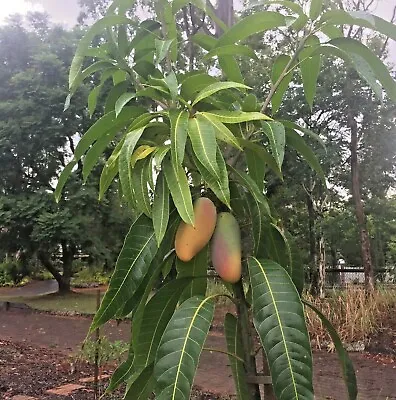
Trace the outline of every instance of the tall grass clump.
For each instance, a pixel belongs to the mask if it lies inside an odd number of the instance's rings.
[[[343,290],[333,290],[329,292],[327,298],[321,299],[313,296],[307,293],[305,299],[320,308],[333,325],[344,343],[351,344],[359,344],[364,345],[368,343],[372,335],[387,324],[394,313],[396,309],[396,288],[379,288],[371,295],[367,297],[362,287],[350,286]],[[332,349],[330,340],[326,330],[319,318],[307,306],[306,315],[309,331],[312,340],[318,348],[328,346],[330,350]]]

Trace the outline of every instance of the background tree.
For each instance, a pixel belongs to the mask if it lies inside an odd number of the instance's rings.
[[[14,16],[0,31],[1,66],[0,139],[0,247],[9,254],[18,254],[27,269],[30,260],[36,256],[58,282],[60,291],[69,291],[73,260],[80,254],[89,255],[94,262],[112,264],[121,245],[123,236],[130,221],[129,212],[120,206],[113,189],[103,203],[98,202],[97,193],[93,188],[98,181],[98,175],[82,188],[82,172],[79,165],[67,189],[67,194],[59,206],[54,202],[53,193],[61,169],[66,165],[81,135],[91,124],[86,104],[86,88],[80,88],[73,104],[67,112],[63,112],[67,83],[67,72],[79,34],[66,31],[59,27],[52,26],[45,15],[36,13],[28,16],[26,21]]]

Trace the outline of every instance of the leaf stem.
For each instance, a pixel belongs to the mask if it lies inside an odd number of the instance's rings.
[[[219,349],[211,348],[204,347],[203,350],[205,351],[216,352],[220,353],[225,354],[234,358],[243,363],[244,363],[244,360],[234,353],[229,352],[224,350]]]

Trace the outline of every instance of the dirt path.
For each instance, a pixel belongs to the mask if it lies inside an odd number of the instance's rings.
[[[64,353],[75,352],[79,347],[86,334],[90,323],[89,319],[81,317],[64,317],[19,310],[0,311],[0,340],[7,340],[17,342],[23,342],[36,346],[43,346]],[[357,372],[360,396],[359,400],[396,399],[396,361],[388,358],[376,359],[370,356],[362,354],[351,354]],[[228,363],[228,358],[221,354],[204,351],[202,355],[195,385],[213,393],[234,394],[234,388],[229,367],[224,368]],[[334,354],[319,352],[314,354],[315,381],[316,399],[328,399],[343,400],[347,399],[341,375],[337,358]],[[104,329],[103,333],[113,340],[128,340],[130,327],[127,323],[118,324],[111,322]],[[211,333],[207,340],[206,347],[216,348],[225,348],[225,341],[221,334]]]

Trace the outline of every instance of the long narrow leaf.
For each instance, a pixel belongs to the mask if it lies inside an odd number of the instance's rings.
[[[304,300],[303,299],[303,303],[314,311],[318,316],[323,324],[326,328],[334,344],[340,360],[343,375],[345,383],[347,387],[349,400],[356,400],[358,394],[357,381],[355,371],[351,360],[347,352],[343,346],[340,338],[338,334],[328,319],[324,315],[321,311],[312,304]]]
[[[191,389],[202,349],[210,327],[214,312],[214,301],[213,297],[204,298],[200,296],[196,296],[185,301],[177,310],[170,321],[165,331],[158,349],[154,373],[157,382],[157,386],[155,391],[157,400],[184,400],[189,399]]]
[[[217,164],[216,155],[217,147],[215,130],[212,124],[205,118],[199,115],[188,120],[188,134],[190,138],[194,152],[200,162],[219,182],[220,176],[219,168]]]
[[[115,270],[110,281],[109,287],[102,301],[99,309],[95,316],[90,328],[90,333],[115,316],[118,309],[124,305],[127,299],[132,297],[144,277],[157,250],[157,247],[151,220],[145,216],[140,216],[131,227],[117,261]]]
[[[152,211],[153,224],[158,245],[161,245],[162,240],[165,235],[168,224],[169,218],[169,190],[163,171],[161,171],[157,178]]]
[[[271,373],[274,391],[279,400],[314,400],[312,381],[313,377],[311,347],[305,320],[303,307],[298,293],[288,274],[280,265],[268,260],[259,260],[251,257],[248,262],[250,280],[253,293],[253,317],[255,326],[265,351]]]
[[[186,287],[181,297],[180,301],[182,302],[194,296],[200,295],[204,296],[206,294],[207,284],[207,278],[206,276],[208,268],[208,245],[203,250],[198,253],[193,259],[188,262],[184,262],[179,259],[176,260],[176,264],[177,274],[178,278],[182,278],[189,277],[194,278],[190,284]]]
[[[225,317],[224,328],[227,345],[227,350],[230,354],[234,354],[240,358],[244,359],[244,355],[241,338],[241,334],[237,319],[234,315],[227,313]],[[237,396],[237,400],[250,400],[251,398],[247,384],[246,373],[243,363],[229,354],[229,360],[233,375]]]
[[[163,168],[168,186],[172,196],[173,200],[178,211],[183,221],[190,225],[194,225],[194,213],[191,194],[186,174],[182,166],[178,165],[173,165],[167,158],[163,163]]]
[[[120,152],[119,159],[119,175],[123,193],[132,208],[134,206],[133,187],[133,178],[132,169],[130,164],[131,158],[137,143],[143,133],[144,127],[132,131],[128,133],[126,137]]]
[[[276,121],[272,121],[268,122],[263,120],[262,124],[264,133],[265,133],[269,140],[272,152],[280,171],[282,166],[284,157],[285,147],[285,129],[282,123]]]
[[[198,93],[192,104],[193,106],[204,99],[218,92],[219,91],[233,88],[244,89],[249,89],[251,88],[241,83],[228,81],[229,82],[217,82],[210,85]]]
[[[180,111],[172,110],[169,112],[169,116],[171,123],[171,150],[172,162],[176,165],[181,165],[184,159],[185,148],[188,132],[188,111]]]

